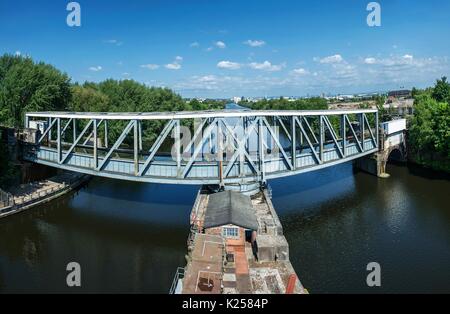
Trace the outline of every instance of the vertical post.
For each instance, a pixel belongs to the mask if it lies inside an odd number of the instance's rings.
[[[62,162],[61,161],[61,119],[59,118],[57,118],[57,157],[58,163]]]
[[[245,137],[248,131],[248,121],[249,121],[247,117],[243,117],[243,136]],[[250,137],[246,140],[245,147],[246,151],[250,154]]]
[[[304,141],[304,137],[303,132],[300,132],[300,152],[301,152],[303,147]],[[298,120],[298,121],[300,125],[301,126],[303,122],[303,120],[301,116],[300,116]]]
[[[291,162],[294,170],[297,168],[296,163],[296,153],[297,149],[296,134],[296,123],[295,118],[293,115],[291,118],[291,137],[292,141],[291,146]]]
[[[217,136],[216,134],[217,152],[218,169],[219,177],[219,183],[221,188],[224,187],[223,174],[223,137],[222,130],[221,126],[220,121],[219,119],[217,122]]]
[[[73,118],[72,123],[73,123],[72,127],[73,131],[72,129],[73,133],[73,143],[75,143],[77,137],[76,126],[76,120],[77,119]]]
[[[347,138],[346,131],[346,115],[342,115],[341,118],[341,127],[342,145],[342,149],[344,157],[345,158],[347,154],[346,153],[346,136]]]
[[[263,120],[259,117],[258,124],[258,150],[259,154],[260,174],[260,179],[261,183],[265,183],[265,166],[264,157],[263,134]]]
[[[94,140],[93,147],[94,166],[95,170],[98,166],[98,153],[97,149],[98,144],[97,129],[97,119],[94,119],[93,122],[93,142]]]
[[[242,152],[239,154],[240,166],[239,164],[240,176],[243,177],[244,175],[244,171],[245,159],[244,150],[247,151],[248,149],[247,141],[244,143],[241,144],[244,145]],[[245,137],[245,117],[242,117],[242,133],[243,131],[242,137]],[[238,150],[242,148],[239,145],[239,143],[236,144],[238,145],[237,148]],[[236,135],[239,139],[240,134],[235,134],[235,137]]]
[[[138,136],[139,138],[138,125],[138,120],[135,120],[134,123],[134,143],[133,147],[134,151],[134,162],[135,176],[137,176],[139,172],[139,162],[138,158],[139,146],[139,141]]]
[[[209,137],[209,142],[208,140],[209,146],[209,154],[212,154],[212,140],[213,132],[210,132]],[[213,120],[209,118],[207,119],[209,120],[208,122],[210,125]],[[215,152],[216,154],[216,151]]]
[[[323,163],[324,159],[323,160],[324,150],[324,132],[323,117],[321,114],[319,117],[319,150],[320,162]]]
[[[139,151],[142,151],[143,147],[142,138],[142,121],[140,120],[138,120],[138,128],[139,126],[138,130],[139,144]],[[178,129],[179,127],[179,120],[178,122]]]
[[[108,121],[106,118],[104,121],[104,147],[107,148],[108,148]]]
[[[51,130],[52,132],[51,128],[48,133],[48,139],[49,147],[51,143],[50,143],[52,139],[51,138]],[[52,122],[52,118],[49,117],[48,120],[48,126],[49,128]]]
[[[375,115],[375,125],[376,139],[376,143],[378,149],[379,147],[379,129],[380,131],[379,126],[379,112],[378,109]]]
[[[364,137],[365,129],[365,123],[364,119],[365,115],[366,114],[362,113],[360,115],[360,126],[361,138],[361,142],[362,150],[365,151],[365,135]]]
[[[25,119],[25,123],[24,127],[27,128],[29,127],[29,118],[26,114]]]
[[[180,120],[177,120],[175,126],[175,142],[176,152],[177,172],[179,176],[181,173],[181,136],[180,131],[181,133],[180,126]],[[141,141],[140,144],[141,145],[142,145]]]

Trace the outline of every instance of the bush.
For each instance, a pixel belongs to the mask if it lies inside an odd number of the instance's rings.
[[[450,172],[450,109],[449,98],[445,98],[450,95],[450,87],[445,78],[438,80],[434,89],[415,94],[414,115],[410,121],[409,132],[409,142],[411,157],[413,161],[422,165],[438,170]]]

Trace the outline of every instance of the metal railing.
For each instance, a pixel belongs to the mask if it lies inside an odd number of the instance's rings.
[[[179,280],[184,278],[185,273],[185,269],[181,267],[178,267],[173,280],[172,283],[169,293],[170,294],[175,294],[175,292],[177,288]]]
[[[8,208],[14,206],[14,198],[11,194],[0,189],[0,211],[5,208]]]
[[[18,205],[24,205],[38,199],[40,199],[60,191],[66,188],[68,184],[64,183],[62,183],[54,186],[39,190],[27,195],[19,196],[15,197],[15,204]]]

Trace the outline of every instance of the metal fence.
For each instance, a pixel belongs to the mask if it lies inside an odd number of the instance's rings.
[[[175,294],[178,286],[179,280],[184,278],[185,273],[185,269],[181,267],[178,267],[175,275],[170,289],[169,294]]]
[[[0,211],[5,208],[8,208],[14,206],[14,199],[12,195],[11,194],[0,189]]]
[[[49,195],[59,192],[63,190],[67,187],[67,183],[62,183],[57,185],[38,190],[32,193],[18,197],[16,197],[16,205],[24,205],[38,199],[44,198]]]

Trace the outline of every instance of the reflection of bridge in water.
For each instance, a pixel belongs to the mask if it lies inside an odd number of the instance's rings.
[[[26,128],[40,129],[35,140],[25,147],[24,159],[49,166],[94,175],[135,181],[176,184],[245,185],[251,183],[264,183],[269,179],[293,175],[335,165],[372,154],[378,150],[378,114],[377,110],[267,111],[225,110],[219,111],[162,113],[93,113],[43,112],[26,114]],[[159,126],[161,130],[156,139],[149,144],[143,140],[145,134]],[[169,155],[167,147],[172,148]]]

